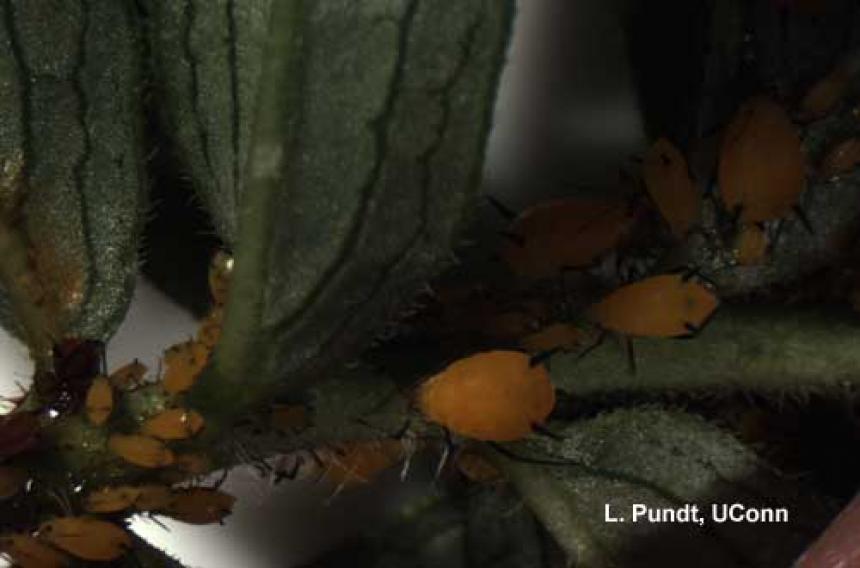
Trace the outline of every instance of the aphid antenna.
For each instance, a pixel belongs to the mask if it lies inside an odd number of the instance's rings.
[[[582,351],[576,356],[575,361],[579,361],[603,344],[608,334],[607,330],[601,329],[601,330],[596,339],[592,344]]]
[[[513,210],[501,202],[501,201],[489,194],[484,194],[484,197],[497,212],[503,217],[509,221],[511,221],[515,219],[517,215]]]
[[[803,209],[799,204],[795,204],[792,209],[795,215],[809,234],[812,235],[816,234],[813,227],[807,215]]]

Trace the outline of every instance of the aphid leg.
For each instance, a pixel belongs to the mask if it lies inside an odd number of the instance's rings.
[[[534,423],[530,426],[532,426],[532,430],[536,433],[547,437],[556,441],[563,441],[564,437],[550,430],[541,424]]]
[[[487,194],[483,196],[501,216],[510,221],[516,218],[517,214],[511,209],[491,195]]]
[[[606,330],[601,330],[596,339],[593,343],[577,355],[576,361],[578,361],[586,356],[601,345],[602,345],[608,334]]]
[[[624,340],[625,340],[628,362],[628,369],[631,375],[636,375],[637,371],[636,365],[636,361],[633,343],[633,339],[629,336],[625,336]]]
[[[417,445],[414,437],[409,435],[403,442],[405,458],[401,469],[399,477],[402,483],[405,481],[410,469],[412,459],[417,450]]]
[[[810,235],[814,235],[815,233],[811,223],[808,217],[803,209],[799,205],[795,205],[793,208],[794,213],[803,226]]]
[[[450,432],[447,428],[443,428],[444,432],[445,443],[442,454],[434,472],[434,482],[438,480],[441,474],[441,473],[448,461],[449,456],[457,449],[452,439]]]

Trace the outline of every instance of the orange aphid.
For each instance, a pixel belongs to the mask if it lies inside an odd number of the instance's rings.
[[[829,150],[822,160],[818,170],[821,177],[828,179],[855,169],[860,163],[860,138],[855,137],[844,140]]]
[[[619,288],[588,309],[588,316],[603,328],[630,336],[651,337],[673,337],[687,335],[698,329],[707,321],[718,305],[718,299],[712,292],[699,283],[686,279],[680,274],[668,274],[651,277]]]
[[[112,386],[120,390],[132,390],[142,383],[148,368],[137,360],[134,361],[123,366],[111,373],[108,378]]]
[[[805,163],[800,138],[783,108],[766,97],[754,97],[742,105],[727,128],[722,141],[718,172],[720,194],[725,207],[730,211],[740,210],[739,221],[744,224],[751,224],[784,217],[796,206],[806,184]]]
[[[745,266],[760,264],[765,258],[767,253],[768,243],[767,235],[762,229],[755,225],[744,225],[740,229],[735,242],[736,253],[736,257],[739,264]]]
[[[0,466],[0,500],[4,500],[12,497],[18,494],[26,485],[28,478],[28,474],[26,470],[18,467],[8,466]]]
[[[198,487],[193,487],[175,492],[171,504],[163,511],[169,516],[180,521],[192,524],[207,524],[220,522],[232,512],[232,508],[235,502],[235,497],[215,489]]]
[[[586,267],[619,245],[632,228],[636,216],[627,202],[618,200],[591,200],[570,198],[550,201],[533,206],[517,217],[508,231],[511,240],[501,250],[500,255],[517,275],[525,279],[534,280],[555,276],[561,269]]]
[[[233,257],[223,250],[219,250],[213,255],[209,269],[209,281],[210,291],[213,301],[217,305],[222,305],[226,302],[229,290],[229,284],[234,264]]]
[[[205,422],[202,416],[194,410],[179,408],[171,408],[163,411],[145,421],[140,431],[144,434],[164,440],[178,440],[190,438],[197,434],[203,427]]]
[[[843,60],[831,72],[813,85],[804,96],[799,105],[799,119],[806,121],[815,120],[824,116],[833,111],[844,97],[849,87],[851,78],[856,72],[857,64],[849,60]]]
[[[91,513],[110,513],[122,511],[132,506],[138,498],[140,494],[140,489],[134,486],[124,485],[120,486],[104,487],[89,493],[84,501],[84,510]]]
[[[403,444],[396,440],[370,440],[341,443],[321,453],[322,459],[326,464],[326,469],[323,476],[327,481],[339,487],[352,487],[359,484],[368,482],[378,474],[392,466],[404,457],[404,451]]]
[[[134,435],[112,434],[108,441],[108,446],[111,451],[126,461],[135,465],[146,468],[159,468],[168,466],[174,463],[175,458],[171,450],[161,441],[154,438],[142,435]]]
[[[194,475],[202,475],[212,470],[212,465],[211,461],[206,455],[199,453],[185,453],[175,455],[175,467],[181,471],[187,473]]]
[[[503,476],[499,469],[482,456],[476,452],[471,450],[464,450],[457,455],[455,463],[458,470],[469,480],[478,483],[491,483],[503,479]]]
[[[107,377],[102,376],[98,376],[93,379],[87,392],[85,404],[87,417],[90,423],[97,426],[103,425],[109,417],[113,409],[114,404],[112,387]]]
[[[438,423],[456,433],[473,439],[495,441],[511,441],[524,438],[532,432],[534,426],[543,423],[555,405],[555,392],[546,369],[542,364],[531,365],[529,355],[514,351],[490,351],[476,354],[456,361],[421,385],[418,400],[419,407],[428,420]]]
[[[210,312],[202,321],[198,330],[197,337],[197,341],[204,345],[209,349],[213,349],[219,340],[221,335],[224,312],[223,308],[219,307],[215,307]]]
[[[194,383],[196,379],[206,366],[210,350],[202,343],[198,341],[187,341],[173,346],[166,350],[163,359],[165,370],[162,380],[163,387],[169,394],[177,394],[187,391]]]
[[[523,348],[532,353],[539,353],[559,349],[565,351],[571,351],[581,346],[585,341],[587,336],[582,330],[570,324],[564,323],[554,323],[544,328],[539,331],[524,337],[520,340],[520,344]]]
[[[301,430],[307,428],[309,424],[309,419],[307,409],[304,405],[297,404],[295,405],[273,405],[271,409],[270,423],[273,428],[287,432]]]
[[[65,567],[70,564],[70,559],[59,551],[30,535],[24,534],[9,534],[0,536],[0,552],[20,568],[56,568]]]
[[[678,238],[685,237],[693,224],[697,220],[700,209],[700,194],[689,173],[687,161],[678,149],[665,138],[660,138],[653,144],[644,157],[642,171],[646,188],[651,198],[668,224],[674,236]]]
[[[167,509],[173,501],[173,494],[169,487],[155,484],[145,484],[137,487],[138,495],[133,504],[135,508],[140,511],[159,511]]]
[[[62,517],[49,520],[41,525],[37,535],[39,539],[65,551],[72,555],[85,560],[98,561],[108,561],[116,559],[125,554],[131,547],[132,543],[130,535],[123,529],[109,522],[89,517]]]

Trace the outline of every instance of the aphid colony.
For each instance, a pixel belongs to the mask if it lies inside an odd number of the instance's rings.
[[[222,251],[215,255],[210,270],[210,284],[214,306],[203,322],[196,338],[168,348],[164,354],[160,385],[171,404],[140,421],[136,431],[124,433],[112,431],[111,419],[123,394],[145,385],[146,367],[136,360],[106,375],[102,368],[102,345],[91,341],[66,340],[55,349],[53,370],[42,374],[40,399],[55,414],[82,412],[92,427],[108,429],[107,448],[119,459],[136,467],[148,469],[171,467],[185,477],[208,473],[210,465],[205,457],[194,453],[176,453],[169,443],[193,438],[205,427],[205,420],[197,411],[179,405],[178,395],[190,389],[207,364],[209,355],[219,336],[232,259]],[[34,531],[0,535],[0,553],[19,567],[71,566],[74,558],[90,561],[111,561],[125,554],[132,545],[131,535],[114,521],[129,513],[142,512],[162,514],[187,523],[200,524],[217,523],[230,513],[235,499],[216,488],[194,486],[174,488],[159,484],[103,486],[88,492],[82,504],[82,515],[68,514],[43,521]],[[34,448],[37,444],[42,419],[40,411],[17,410],[0,418],[0,459],[6,459]],[[14,465],[1,465],[0,470],[0,499],[11,498],[23,490],[29,477],[25,469]]]
[[[428,378],[424,377],[415,391],[414,402],[425,419],[464,439],[496,443],[520,440],[534,433],[549,433],[543,428],[555,405],[555,393],[546,364],[557,352],[576,352],[583,358],[609,333],[626,338],[689,338],[700,332],[720,305],[714,285],[700,274],[709,267],[671,265],[672,254],[668,254],[630,276],[620,273],[625,255],[636,256],[654,240],[671,253],[696,234],[710,231],[716,222],[720,246],[726,248],[736,267],[764,263],[776,242],[782,222],[793,218],[811,229],[800,205],[810,171],[799,132],[786,107],[770,97],[755,95],[740,103],[721,131],[717,154],[709,168],[715,178],[705,185],[694,177],[684,153],[667,138],[659,138],[642,154],[637,175],[624,174],[627,195],[619,197],[558,197],[532,206],[517,214],[493,197],[489,201],[508,222],[497,255],[515,281],[507,286],[503,275],[490,284],[467,278],[465,284],[442,283],[433,290],[430,307],[414,324],[419,333],[428,333],[437,346],[444,345],[446,334],[471,339],[476,348],[457,352],[449,364]],[[833,111],[843,98],[858,65],[843,62],[802,98],[794,120],[816,120]],[[814,175],[826,179],[852,172],[860,163],[859,137],[840,140],[818,162]],[[499,472],[477,452],[463,450],[454,455],[460,469],[469,479],[493,479]],[[604,288],[570,301],[565,296],[568,276],[585,275],[603,283]],[[606,279],[607,260],[614,261],[615,275]],[[561,299],[550,299],[547,290],[561,290]],[[706,201],[717,214],[704,218]],[[573,309],[560,310],[552,304],[573,304]]]

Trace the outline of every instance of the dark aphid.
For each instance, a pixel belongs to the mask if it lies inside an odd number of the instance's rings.
[[[17,411],[0,417],[0,461],[33,448],[37,445],[40,428],[39,420],[35,413],[27,411]]]
[[[75,412],[82,405],[93,378],[100,374],[104,374],[104,344],[99,341],[68,338],[53,347],[53,371],[45,371],[38,373],[35,379],[35,387],[43,405],[61,413]]]

